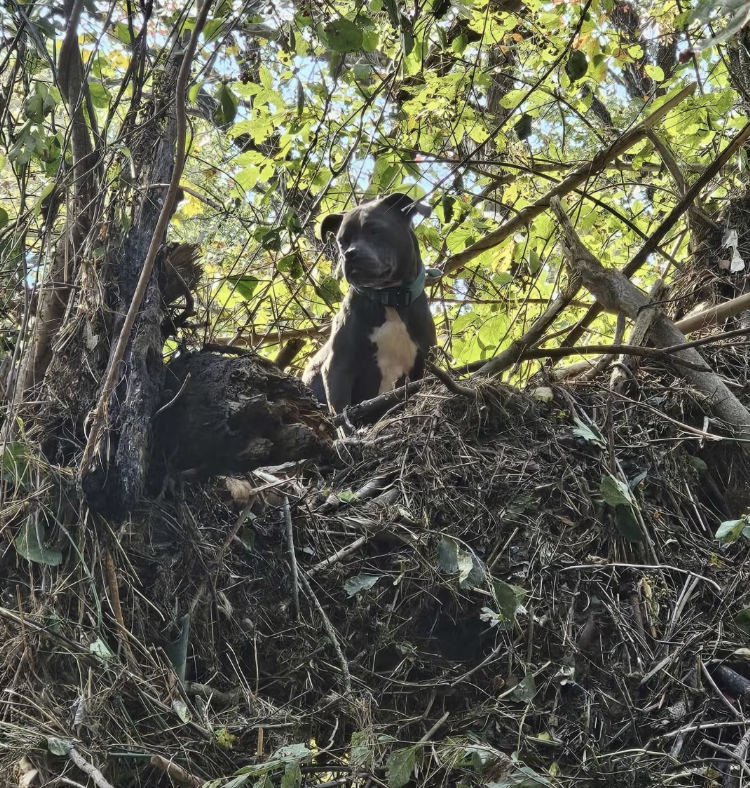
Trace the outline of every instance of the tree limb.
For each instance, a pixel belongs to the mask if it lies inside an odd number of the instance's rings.
[[[445,274],[454,272],[486,250],[496,247],[514,233],[526,226],[535,218],[548,209],[552,198],[565,195],[605,168],[607,164],[646,137],[648,130],[664,118],[667,113],[693,93],[696,87],[695,83],[691,83],[677,95],[656,110],[638,126],[618,139],[607,148],[597,154],[592,160],[573,172],[541,198],[521,211],[498,228],[463,251],[456,254],[446,260],[442,269]]]
[[[631,277],[636,273],[656,249],[666,235],[674,226],[680,218],[690,207],[703,189],[721,170],[725,164],[744,144],[750,136],[750,123],[748,123],[735,137],[688,190],[675,206],[663,222],[644,244],[622,271],[626,277]],[[566,344],[573,345],[579,340],[585,330],[602,311],[601,305],[595,303],[568,336]]]
[[[561,226],[564,242],[564,252],[570,266],[579,273],[584,285],[595,297],[603,309],[615,314],[623,314],[632,320],[637,319],[640,310],[649,303],[648,298],[632,284],[622,271],[605,269],[582,244],[558,198],[552,198],[551,206]],[[694,365],[704,365],[704,369],[684,369],[682,374],[692,387],[705,396],[707,401],[717,417],[723,420],[734,432],[734,436],[744,441],[743,450],[750,453],[750,414],[715,373],[705,369],[705,362],[695,349],[690,348],[678,351],[677,357]],[[660,311],[654,319],[651,331],[651,338],[655,345],[662,348],[686,342],[676,326]]]

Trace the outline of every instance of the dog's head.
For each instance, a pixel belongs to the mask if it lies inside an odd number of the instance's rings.
[[[410,223],[415,215],[430,216],[430,207],[403,194],[393,194],[383,198],[358,206],[344,214],[331,214],[325,217],[321,225],[321,237],[324,241],[329,233],[335,234],[339,248],[343,273],[349,283],[356,286],[379,289],[407,285],[413,282],[419,274],[422,262],[418,243]]]

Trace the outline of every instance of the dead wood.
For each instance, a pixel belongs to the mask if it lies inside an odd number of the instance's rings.
[[[139,130],[143,191],[140,213],[120,250],[116,314],[124,317],[115,326],[116,341],[113,345],[97,403],[90,416],[88,436],[79,468],[81,487],[90,506],[117,516],[131,509],[143,491],[151,445],[151,419],[156,410],[164,379],[162,358],[164,309],[159,283],[161,272],[157,259],[179,190],[179,182],[184,166],[186,138],[185,97],[194,52],[211,3],[203,0],[190,38],[184,51],[174,48],[155,87],[149,126]],[[162,198],[145,186],[163,181],[171,184]]]
[[[622,271],[605,269],[581,243],[559,199],[552,198],[551,206],[561,225],[564,241],[564,249],[569,266],[580,275],[583,284],[596,298],[600,308],[614,314],[622,314],[635,321],[641,310],[649,304],[648,298],[632,284]],[[686,380],[703,395],[714,412],[742,443],[743,450],[750,453],[750,414],[723,382],[713,371],[701,371],[697,369],[683,369],[682,373]],[[685,337],[662,312],[657,312],[651,327],[651,339],[658,348],[685,342]],[[695,365],[704,365],[705,361],[695,349],[690,348],[679,352],[678,357]]]
[[[302,459],[324,458],[335,433],[325,413],[299,379],[286,376],[271,364],[252,357],[229,358],[207,353],[182,357],[169,365],[163,398],[163,407],[155,421],[155,448],[168,467],[175,471],[192,471],[191,476],[204,477],[251,470],[261,466]]]
[[[654,320],[657,315],[658,304],[666,298],[668,292],[668,288],[662,279],[658,279],[654,284],[648,296],[649,305],[641,309],[631,331],[628,344],[638,346],[645,346]],[[610,380],[610,384],[614,390],[618,391],[624,386],[627,379],[633,377],[639,365],[638,356],[621,354],[618,360],[618,366],[613,370]]]
[[[742,129],[698,178],[692,186],[688,188],[672,210],[660,225],[623,269],[622,273],[628,278],[637,273],[647,260],[656,250],[669,231],[674,227],[685,212],[689,210],[704,188],[722,169],[729,160],[745,143],[750,136],[750,122]],[[602,311],[602,304],[594,304],[569,334],[566,341],[568,345],[575,345],[580,339],[584,331]]]

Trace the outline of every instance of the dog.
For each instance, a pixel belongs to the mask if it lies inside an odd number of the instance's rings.
[[[424,289],[427,273],[422,263],[419,245],[410,223],[416,215],[430,216],[431,208],[403,194],[398,193],[358,206],[344,214],[329,214],[321,223],[321,239],[325,240],[329,233],[335,233],[340,253],[340,266],[350,287],[332,324],[331,336],[309,363],[302,379],[312,390],[318,400],[334,414],[340,414],[348,407],[370,399],[423,376],[425,358],[437,341],[435,325]]]

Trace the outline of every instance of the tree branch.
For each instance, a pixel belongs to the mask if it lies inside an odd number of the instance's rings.
[[[703,189],[721,170],[725,164],[742,146],[750,136],[750,123],[748,123],[735,137],[688,190],[675,206],[667,217],[621,272],[627,277],[633,276],[641,267],[656,249],[666,235],[674,226],[683,214],[687,211]],[[573,345],[580,339],[584,331],[602,311],[602,307],[595,303],[569,334],[566,344]]]
[[[488,249],[494,248],[514,233],[526,226],[535,218],[548,209],[552,198],[563,196],[603,170],[607,164],[646,137],[648,130],[662,120],[669,111],[679,104],[694,92],[696,85],[692,83],[677,95],[656,110],[633,130],[625,134],[597,155],[589,162],[572,173],[540,199],[525,208],[498,228],[463,251],[448,258],[443,265],[443,272],[447,274],[455,271]]]
[[[595,297],[603,309],[636,320],[641,309],[649,303],[648,298],[632,284],[623,272],[604,268],[582,244],[558,198],[552,198],[551,206],[561,226],[565,253],[569,265],[580,275],[584,285]],[[703,369],[685,369],[682,374],[688,382],[705,397],[715,414],[734,430],[735,436],[743,441],[743,450],[750,453],[750,414],[715,373],[706,369],[705,362],[696,350],[691,347],[678,351],[677,357]],[[672,322],[662,313],[658,311],[651,329],[651,338],[655,345],[662,348],[684,343],[685,339]]]

